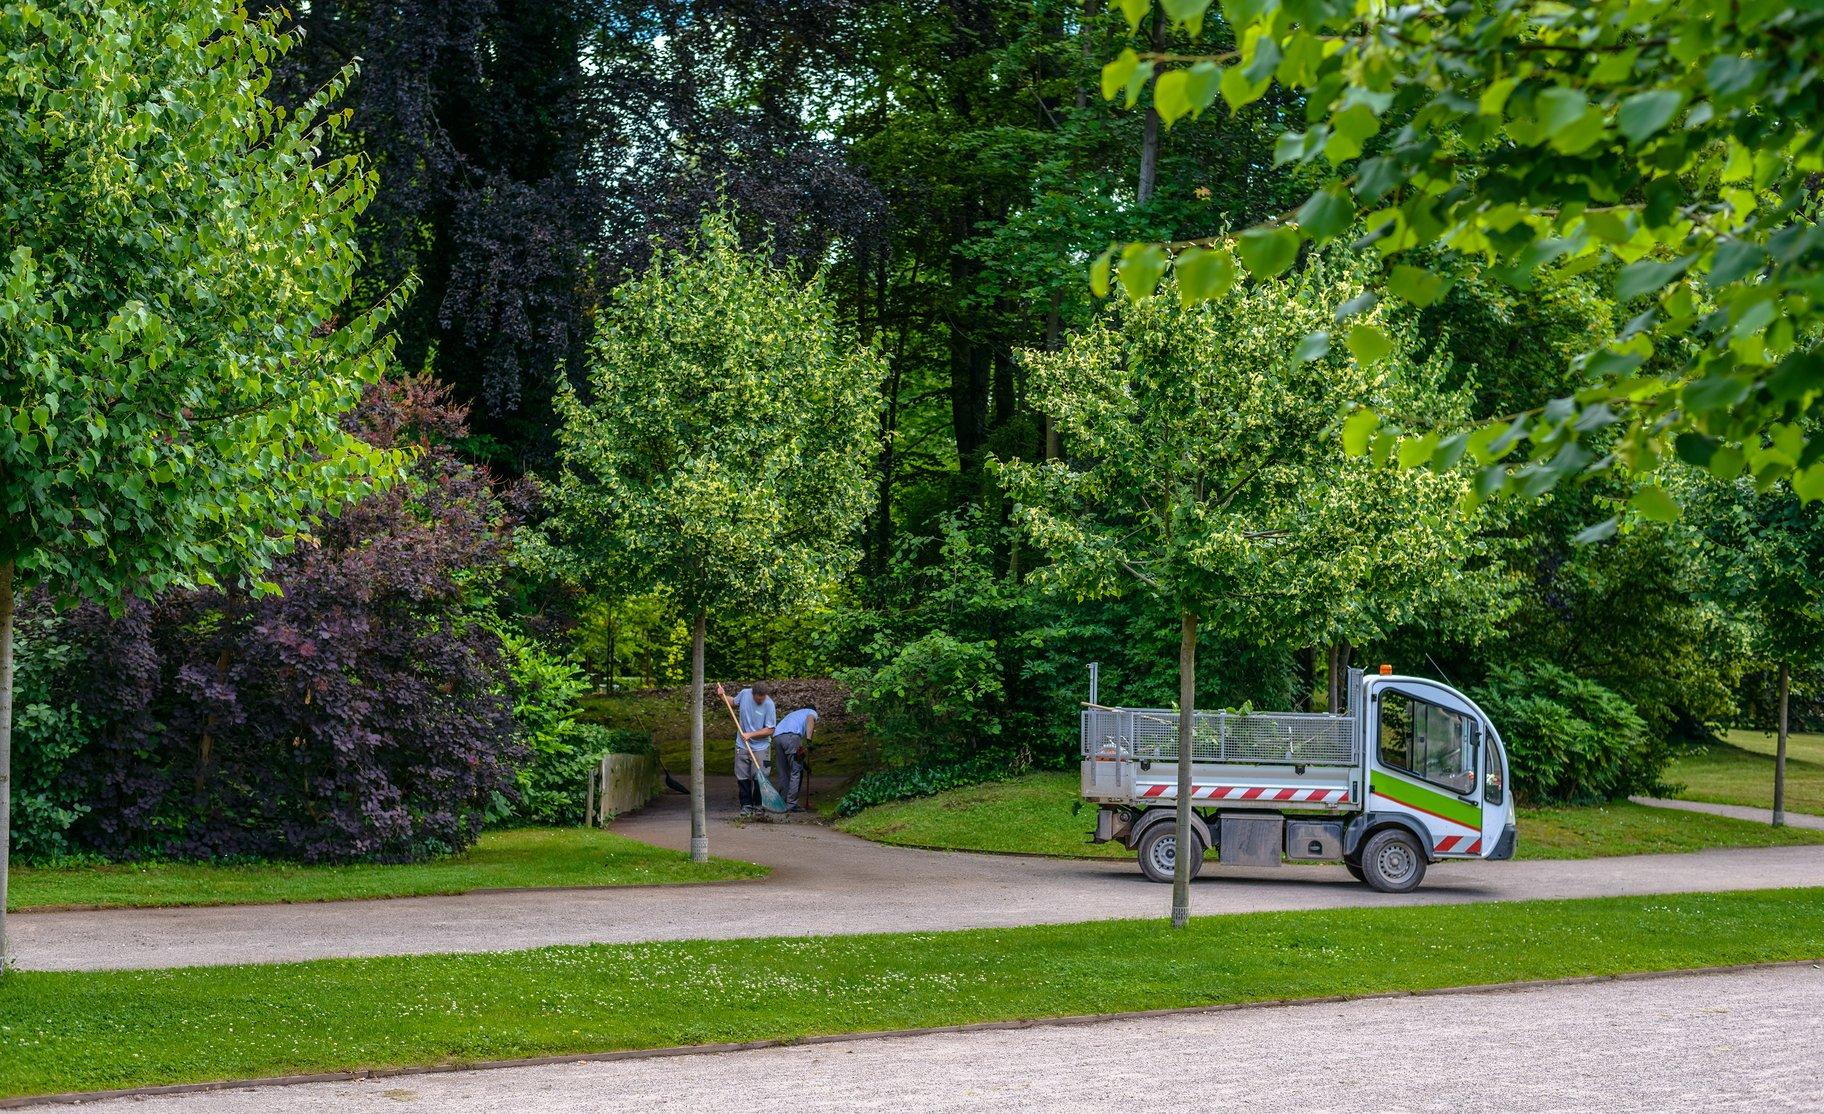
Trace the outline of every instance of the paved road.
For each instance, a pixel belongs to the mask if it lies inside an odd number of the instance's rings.
[[[1165,1017],[1074,1026],[905,1037],[685,1057],[463,1072],[117,1101],[94,1108],[137,1113],[261,1114],[422,1110],[469,1112],[628,1110],[958,1111],[984,1109],[1104,1112],[1114,1108],[1159,1111],[1259,1108],[1323,1111],[1769,1111],[1824,1110],[1824,970],[1781,968],[1739,973],[1550,987],[1523,991],[1396,999]]]
[[[1712,803],[1636,796],[1629,799],[1636,803],[1657,807],[1704,813],[1766,824],[1771,823],[1771,809]],[[1784,817],[1790,827],[1824,831],[1824,817],[1788,811]]]
[[[142,968],[378,955],[507,950],[554,944],[955,929],[1165,915],[1169,891],[1143,881],[1130,861],[1049,860],[884,847],[814,824],[738,824],[727,814],[712,821],[712,852],[771,864],[776,872],[766,880],[702,886],[484,893],[463,896],[271,906],[19,914],[8,919],[16,962],[27,969]],[[1435,866],[1420,891],[1399,898],[1373,893],[1338,868],[1316,866],[1247,871],[1210,865],[1193,891],[1193,911],[1200,915],[1265,910],[1681,892],[1824,885],[1824,845],[1563,862],[1455,863]],[[685,799],[670,795],[615,827],[628,835],[680,848],[688,844]]]

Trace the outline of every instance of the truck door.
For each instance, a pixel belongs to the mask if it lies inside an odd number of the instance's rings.
[[[1430,851],[1438,857],[1481,857],[1486,844],[1483,765],[1485,752],[1481,716],[1465,698],[1446,686],[1417,679],[1393,678],[1373,684],[1367,715],[1370,732],[1368,810],[1377,813],[1390,812],[1408,817],[1429,834]]]

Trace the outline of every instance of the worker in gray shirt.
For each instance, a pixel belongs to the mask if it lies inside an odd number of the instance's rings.
[[[752,817],[760,811],[761,801],[755,770],[764,771],[769,763],[772,738],[777,720],[776,708],[767,685],[760,681],[751,686],[743,689],[731,700],[722,684],[717,684],[717,693],[734,712],[740,733],[736,741],[734,769],[743,817]]]
[[[800,801],[804,781],[808,748],[819,720],[819,712],[814,704],[791,712],[778,722],[773,738],[778,745],[781,765],[780,784],[792,812],[805,811]]]

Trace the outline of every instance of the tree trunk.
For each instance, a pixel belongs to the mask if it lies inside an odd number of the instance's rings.
[[[1191,826],[1192,762],[1195,698],[1195,663],[1197,616],[1186,613],[1181,615],[1181,629],[1176,818],[1176,849],[1172,898],[1171,921],[1173,928],[1182,928],[1188,923],[1190,871],[1192,856],[1189,852],[1196,844],[1196,836]]]
[[[14,563],[10,560],[0,563],[0,973],[4,973],[10,962],[6,931],[5,913],[8,889],[8,865],[10,857],[10,778],[13,696]]]
[[[1778,687],[1778,734],[1775,759],[1772,813],[1772,827],[1781,827],[1785,826],[1784,807],[1784,786],[1789,724],[1790,665],[1782,663],[1779,670]]]
[[[1155,189],[1159,151],[1161,118],[1150,102],[1144,115],[1141,155],[1136,196],[1139,203],[1144,204],[1149,200]],[[1154,5],[1151,41],[1154,53],[1163,51],[1165,39],[1165,26],[1162,6]]]
[[[1094,72],[1094,48],[1095,0],[1084,0],[1081,21],[1078,32],[1080,54],[1075,95],[1075,107],[1079,110],[1086,108],[1089,100],[1088,75]]]
[[[1045,350],[1055,352],[1062,348],[1061,312],[1062,306],[1062,291],[1053,290],[1046,321]],[[1057,427],[1048,414],[1040,414],[1042,459],[1050,460],[1061,458],[1061,445]]]
[[[615,694],[617,669],[616,648],[618,625],[618,620],[611,609],[608,627],[608,691],[611,696]]]
[[[706,611],[700,608],[695,615],[692,638],[691,727],[691,830],[690,851],[693,862],[704,863],[708,861],[708,841],[706,829],[705,759],[703,710],[705,681],[704,666],[706,631]]]

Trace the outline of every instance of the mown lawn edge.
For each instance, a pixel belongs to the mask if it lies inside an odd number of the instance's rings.
[[[305,1074],[344,1073],[692,1046],[801,1041],[830,1035],[1331,997],[1354,997],[1534,980],[1596,977],[1824,958],[1824,888],[1817,889],[1241,914],[1198,918],[1180,934],[1153,920],[844,937],[708,940],[152,971],[14,972],[0,983],[0,1095],[14,1096]]]

